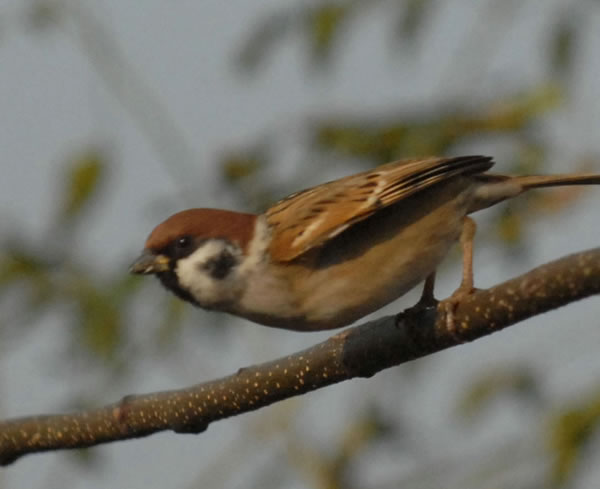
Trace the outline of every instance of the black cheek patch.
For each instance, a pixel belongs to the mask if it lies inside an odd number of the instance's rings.
[[[208,261],[201,265],[202,270],[207,271],[214,279],[224,279],[238,263],[237,259],[229,251],[225,250],[216,256],[208,260]]]

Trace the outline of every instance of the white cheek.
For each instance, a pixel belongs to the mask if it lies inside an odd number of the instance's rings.
[[[214,280],[205,272],[201,268],[201,262],[195,261],[191,256],[178,261],[175,272],[178,277],[180,286],[191,293],[199,302],[209,299],[210,291],[214,288],[213,284]],[[198,299],[202,298],[202,301]]]
[[[214,304],[229,301],[234,292],[234,288],[232,284],[233,277],[227,277],[224,279],[216,279],[204,268],[204,264],[211,259],[222,252],[224,246],[222,242],[208,242],[193,253],[187,257],[178,260],[175,272],[178,277],[180,286],[191,293],[201,306],[208,307]]]

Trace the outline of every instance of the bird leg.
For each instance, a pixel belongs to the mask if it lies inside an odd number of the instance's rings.
[[[421,296],[414,308],[425,308],[435,306],[438,302],[435,298],[434,293],[434,289],[436,272],[434,271],[425,280]]]
[[[467,216],[464,217],[460,238],[460,243],[463,255],[463,264],[461,284],[453,293],[449,298],[443,301],[443,306],[446,317],[446,325],[448,332],[458,340],[457,330],[455,322],[455,313],[457,308],[461,301],[470,295],[475,291],[473,275],[473,244],[476,231],[476,224],[474,220]],[[435,270],[426,278],[421,296],[418,303],[404,311],[398,316],[398,320],[401,318],[406,318],[421,313],[426,309],[437,306],[438,302],[434,296]]]
[[[455,336],[457,332],[454,315],[460,302],[475,291],[473,273],[473,244],[476,231],[476,223],[472,218],[465,216],[460,237],[460,244],[462,249],[463,259],[462,279],[460,285],[447,300],[445,300],[446,323],[448,331]]]
[[[426,278],[420,299],[414,306],[408,308],[396,316],[396,325],[401,321],[406,321],[410,322],[413,321],[417,324],[416,318],[418,318],[428,310],[436,307],[439,301],[436,300],[434,296],[434,288],[436,271],[434,271]]]

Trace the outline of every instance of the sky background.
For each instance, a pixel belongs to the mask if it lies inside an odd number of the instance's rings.
[[[253,75],[239,73],[234,57],[267,14],[305,3],[279,0],[81,1],[113,42],[109,49],[90,45],[90,32],[75,14],[44,30],[28,28],[26,14],[33,1],[0,0],[0,147],[3,155],[0,182],[0,234],[18,233],[32,242],[53,242],[50,224],[56,214],[56,194],[62,187],[57,169],[72,153],[93,144],[108,152],[112,164],[101,202],[85,217],[95,222],[78,241],[69,244],[77,260],[93,267],[100,276],[121,267],[124,274],[153,226],[174,211],[190,206],[239,208],[239,201],[224,189],[218,160],[227,149],[248,146],[269,135],[281,160],[272,177],[292,188],[289,181],[313,154],[304,149],[306,121],[333,113],[358,115],[395,110],[426,110],[447,99],[468,107],[542,82],[549,77],[544,59],[549,27],[567,13],[577,19],[578,45],[567,101],[534,129],[553,142],[549,171],[568,172],[575,158],[600,154],[600,3],[559,0],[512,2],[461,0],[436,2],[419,37],[418,57],[391,42],[389,4],[373,9],[351,29],[328,71],[320,71],[312,66],[300,33],[285,37]],[[283,436],[265,434],[264,424],[276,423],[283,410],[294,410],[294,433],[327,452],[351,417],[375,398],[391,411],[401,401],[407,438],[414,446],[408,454],[401,445],[382,445],[356,467],[358,480],[377,481],[382,488],[404,475],[435,483],[439,474],[422,467],[452,467],[465,457],[477,464],[501,453],[513,458],[545,443],[539,433],[523,437],[523,419],[536,415],[516,403],[499,403],[486,423],[467,430],[447,420],[466,384],[493,365],[525,365],[542,374],[542,389],[556,406],[593,388],[600,373],[596,298],[530,320],[497,335],[435,355],[413,378],[390,369],[373,379],[350,381],[271,408],[268,414],[254,413],[216,423],[200,436],[164,435],[98,447],[96,465],[80,464],[64,453],[28,456],[0,472],[0,488],[77,488],[248,487],[249,480],[258,486],[265,473],[275,477],[273,487],[314,487],[301,471],[274,469],[288,457]],[[241,327],[203,343],[202,322],[220,321],[214,314],[194,311],[195,328],[183,328],[176,354],[147,353],[132,360],[126,382],[111,382],[72,353],[62,310],[56,310],[36,329],[22,325],[0,328],[0,412],[3,418],[73,409],[72,398],[93,398],[97,406],[118,400],[122,395],[181,387],[234,372],[238,367],[271,359],[307,347],[329,336],[272,330],[231,319]],[[566,211],[535,223],[525,254],[514,260],[499,246],[476,249],[476,283],[483,288],[565,254],[598,246],[600,193],[593,188]],[[495,154],[499,173],[511,148],[503,141],[483,140],[455,151]],[[302,186],[349,173],[348,166],[319,167],[310,161],[311,173],[303,176]],[[131,336],[144,346],[144,325],[159,303],[140,304]],[[458,268],[449,265],[440,281],[439,296],[448,295],[458,282]],[[514,477],[534,478],[545,469],[545,461],[528,458],[527,466]],[[575,487],[586,487],[600,475],[589,461]],[[105,58],[115,46],[123,58]],[[414,292],[400,304],[409,305],[418,296]],[[123,78],[122,65],[137,78]],[[163,293],[155,283],[154,298]]]

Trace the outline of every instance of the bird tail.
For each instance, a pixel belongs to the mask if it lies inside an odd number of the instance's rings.
[[[600,185],[600,174],[589,174],[584,173],[578,174],[538,175],[514,176],[491,174],[484,174],[476,176],[482,184],[475,190],[475,198],[471,207],[470,212],[474,212],[491,206],[502,201],[516,196],[530,189],[559,186],[580,185]]]
[[[512,181],[521,186],[525,190],[537,188],[557,186],[580,185],[596,185],[600,184],[600,174],[559,174],[557,175],[537,175],[512,177]]]

